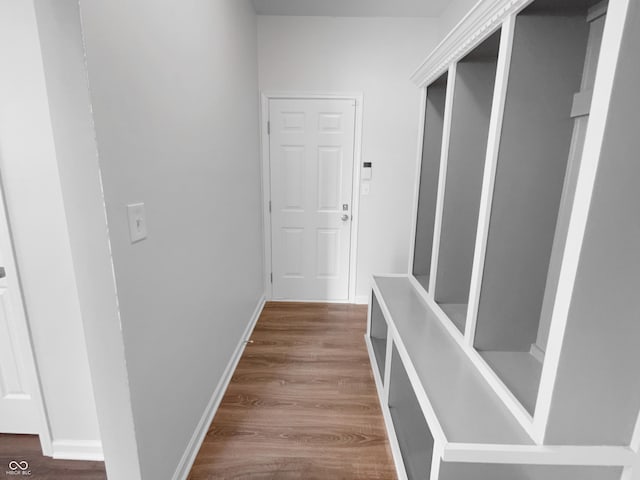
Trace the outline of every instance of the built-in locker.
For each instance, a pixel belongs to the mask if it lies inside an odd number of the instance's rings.
[[[438,254],[434,298],[460,331],[464,332],[466,319],[477,226],[491,110],[495,83],[497,61],[501,31],[497,31],[456,64],[455,83],[447,88],[453,88],[453,100],[448,151],[441,168],[446,168],[440,235],[438,241]]]
[[[425,130],[422,161],[429,157],[424,152],[441,150],[430,270],[424,252],[418,252],[420,226],[416,224],[415,255],[405,275],[374,276],[372,280],[371,323],[367,344],[377,337],[387,359],[368,348],[399,478],[439,480],[627,480],[640,474],[640,348],[640,308],[636,298],[640,289],[639,153],[640,71],[637,48],[640,43],[640,2],[581,0],[488,0],[479,2],[429,56],[412,77],[419,88],[446,83],[442,132],[429,127],[429,104],[425,109]],[[421,222],[424,182],[421,177],[416,222]]]
[[[517,15],[516,19],[499,146],[475,333],[474,346],[530,414],[534,414],[546,342],[546,333],[539,335],[540,329],[548,331],[569,216],[572,206],[581,148],[577,144],[583,141],[572,117],[576,94],[580,94],[585,61],[589,37],[588,2],[537,0]]]
[[[441,154],[447,85],[447,73],[445,73],[426,88],[426,98],[423,143],[421,160],[420,177],[414,248],[413,269],[412,273],[423,287],[428,290],[430,277],[437,198]]]

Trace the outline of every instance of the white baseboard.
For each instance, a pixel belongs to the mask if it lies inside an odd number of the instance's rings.
[[[259,300],[253,315],[242,336],[199,422],[172,478],[174,480],[186,480],[188,476],[211,423],[226,391],[229,383],[245,348],[246,342],[250,337],[264,307],[266,300],[264,294]]]
[[[369,302],[369,295],[359,295],[355,297],[355,304],[363,305],[367,305]]]
[[[92,461],[104,461],[104,457],[101,440],[53,440],[52,445],[52,457],[55,459]]]

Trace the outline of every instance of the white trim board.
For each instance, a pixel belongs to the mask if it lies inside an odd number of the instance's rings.
[[[226,391],[236,368],[244,351],[246,345],[264,308],[267,299],[262,295],[245,330],[242,335],[230,360],[226,367],[220,380],[214,391],[212,396],[190,440],[172,477],[173,480],[186,480],[188,476],[212,421]]]
[[[367,305],[369,300],[369,296],[367,295],[357,295],[354,300],[354,304],[361,305]]]
[[[55,459],[73,460],[94,461],[104,461],[104,455],[101,441],[97,440],[53,440],[52,445],[52,457]]]
[[[428,84],[437,78],[447,69],[449,65],[461,59],[477,45],[496,31],[508,17],[517,13],[534,0],[509,0],[493,1],[479,0],[463,19],[458,23],[423,62],[410,77],[413,82],[420,87]]]
[[[590,466],[632,466],[635,459],[634,454],[629,448],[620,446],[580,446],[564,445],[558,446],[518,445],[475,444],[449,443],[445,446],[442,458],[445,462],[510,464],[535,465]]]
[[[270,157],[268,125],[269,117],[269,99],[313,99],[336,100],[355,100],[355,116],[354,147],[351,210],[352,219],[350,247],[348,301],[330,303],[358,303],[362,302],[362,297],[357,297],[356,291],[357,275],[357,261],[360,197],[363,126],[363,104],[364,98],[362,93],[346,92],[261,92],[260,126],[262,191],[263,205],[263,221],[265,284],[266,300],[273,300],[273,290],[271,281],[272,265],[271,222],[269,203],[271,199],[270,184]],[[306,302],[314,300],[299,300]]]

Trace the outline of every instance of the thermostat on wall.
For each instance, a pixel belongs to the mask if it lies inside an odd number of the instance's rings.
[[[364,162],[363,165],[362,176],[362,180],[371,180],[372,176],[372,162]]]

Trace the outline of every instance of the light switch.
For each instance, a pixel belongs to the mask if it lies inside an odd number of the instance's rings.
[[[136,204],[131,204],[127,205],[127,210],[129,223],[130,237],[132,243],[140,241],[147,237],[147,228],[144,203],[138,203]]]

